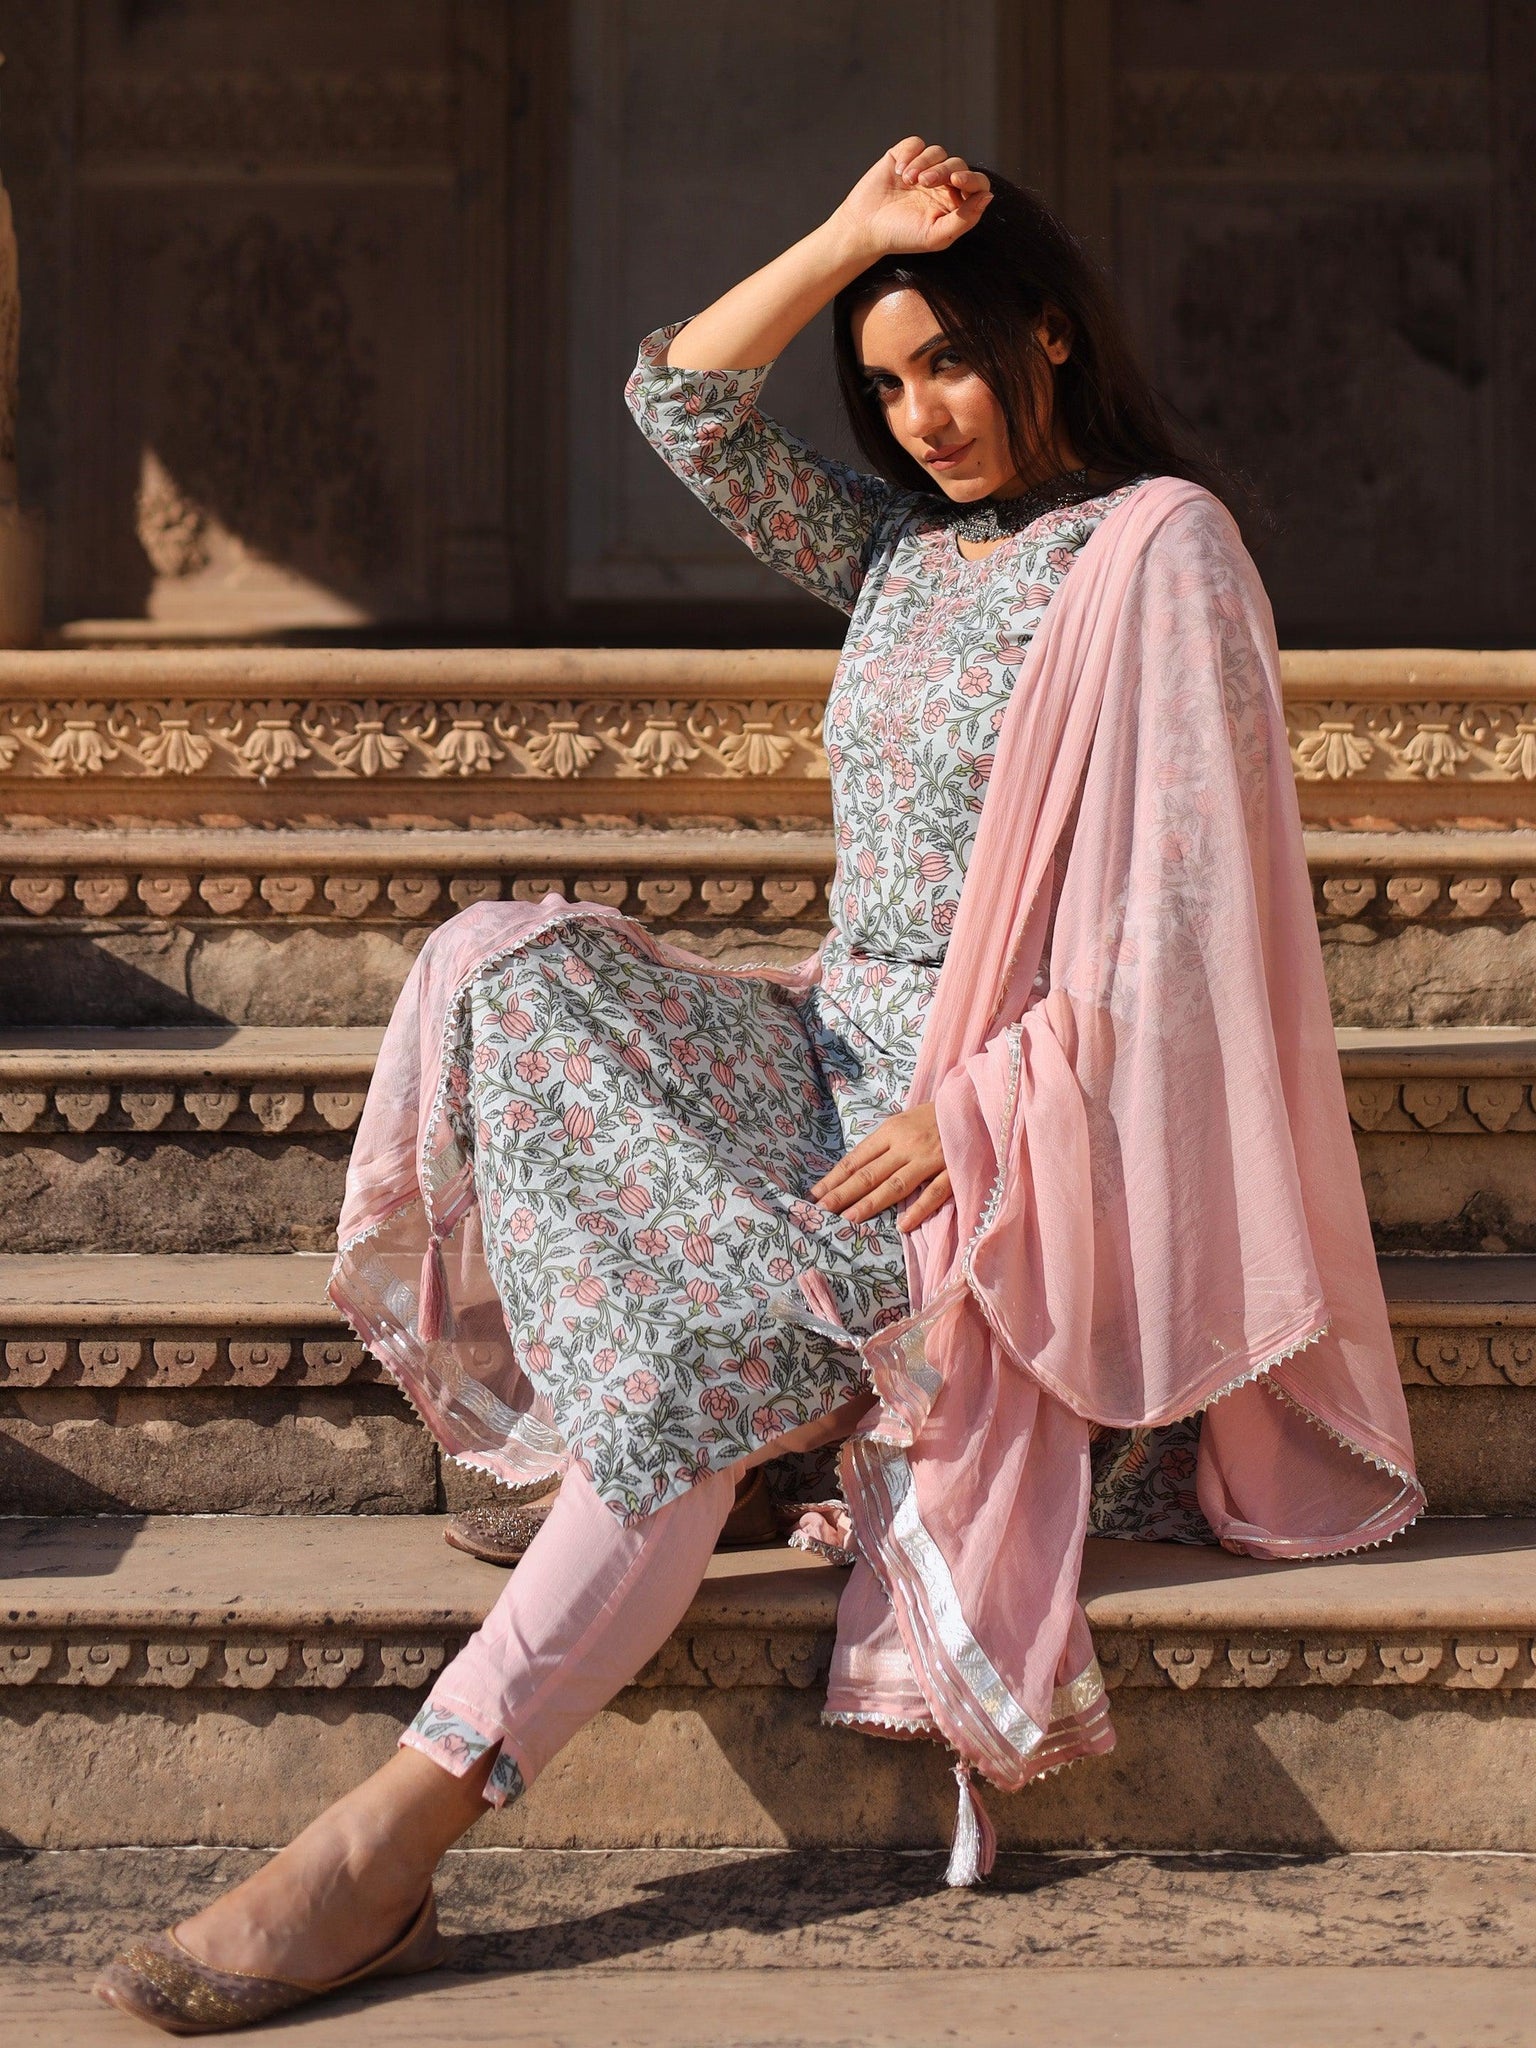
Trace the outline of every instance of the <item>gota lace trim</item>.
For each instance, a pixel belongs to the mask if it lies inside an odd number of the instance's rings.
[[[858,1551],[852,1547],[841,1547],[807,1535],[797,1529],[786,1539],[788,1547],[814,1554],[837,1566],[851,1566],[858,1561]]]
[[[879,1729],[890,1732],[939,1737],[941,1732],[932,1717],[912,1718],[885,1714],[871,1710],[835,1710],[823,1709],[820,1718],[823,1725],[845,1727],[857,1730]]]
[[[1194,1412],[1202,1412],[1244,1386],[1263,1380],[1267,1392],[1303,1417],[1310,1425],[1360,1461],[1385,1472],[1399,1482],[1399,1492],[1354,1533],[1358,1539],[1322,1552],[1307,1543],[1265,1542],[1265,1554],[1305,1557],[1350,1555],[1383,1545],[1414,1524],[1423,1513],[1427,1500],[1415,1475],[1388,1459],[1382,1458],[1324,1420],[1271,1376],[1277,1367],[1324,1339],[1333,1325],[1330,1316],[1308,1335],[1275,1352],[1202,1400]]]
[[[1012,1155],[1014,1126],[1022,1069],[1022,1021],[1008,1027],[1008,1072],[1001,1120],[1001,1138],[998,1148],[998,1165],[980,1215],[962,1254],[961,1267],[966,1283],[979,1300],[980,1293],[975,1280],[973,1265],[974,1256],[981,1242],[994,1226],[1005,1193],[1008,1175],[1008,1163]]]

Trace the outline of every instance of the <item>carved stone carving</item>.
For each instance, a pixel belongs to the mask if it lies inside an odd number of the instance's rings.
[[[172,917],[185,903],[191,894],[191,878],[183,875],[149,875],[140,879],[137,885],[137,894],[153,916]]]
[[[1536,1333],[1506,1332],[1494,1334],[1489,1341],[1491,1378],[1501,1377],[1518,1386],[1536,1385]]]
[[[210,1644],[202,1643],[181,1643],[161,1644],[152,1642],[146,1646],[146,1674],[143,1683],[178,1689],[191,1685],[207,1667],[211,1652]]]
[[[1134,1636],[1116,1635],[1096,1640],[1096,1650],[1106,1689],[1110,1691],[1116,1690],[1134,1674],[1141,1659],[1141,1644]]]
[[[1154,1640],[1152,1644],[1152,1661],[1179,1690],[1187,1690],[1199,1685],[1212,1664],[1216,1648],[1214,1642],[1207,1639],[1187,1638],[1173,1641]]]
[[[448,1652],[444,1646],[412,1644],[382,1644],[379,1651],[381,1674],[377,1682],[381,1685],[417,1690],[427,1685],[444,1662]]]
[[[830,1662],[830,1646],[824,1640],[808,1637],[770,1637],[767,1646],[769,1664],[793,1687],[805,1690],[824,1679]]]
[[[1415,1356],[1434,1383],[1453,1386],[1464,1383],[1474,1372],[1484,1349],[1484,1342],[1475,1334],[1447,1330],[1419,1337],[1414,1342]]]
[[[303,1674],[297,1682],[300,1686],[317,1687],[333,1690],[345,1684],[361,1666],[365,1653],[363,1645],[353,1643],[345,1644],[316,1641],[304,1643],[301,1647]]]
[[[1378,1646],[1378,1655],[1384,1676],[1384,1683],[1422,1684],[1439,1669],[1444,1657],[1443,1645],[1431,1640],[1382,1642]]]
[[[1423,1687],[1487,1693],[1536,1690],[1530,1633],[1383,1630],[1303,1638],[1259,1632],[1104,1631],[1095,1642],[1107,1689],[1170,1688],[1174,1691]],[[0,1684],[187,1689],[335,1691],[351,1687],[424,1690],[463,1643],[462,1629],[385,1638],[357,1632],[251,1638],[218,1630],[189,1631],[178,1638],[119,1629],[109,1639],[64,1637],[14,1628],[0,1646]],[[823,1680],[832,1649],[831,1633],[818,1630],[773,1634],[745,1629],[685,1631],[670,1639],[634,1681],[645,1689],[813,1688]]]
[[[1520,1655],[1520,1646],[1516,1641],[1458,1640],[1454,1644],[1455,1668],[1446,1681],[1450,1686],[1490,1690],[1498,1687],[1513,1670]]]
[[[637,1676],[635,1683],[647,1689],[691,1687],[708,1685],[708,1677],[692,1657],[688,1644],[675,1637],[668,1640]]]
[[[1484,1332],[1462,1328],[1416,1329],[1412,1327],[1395,1332],[1400,1368],[1405,1384],[1463,1387],[1536,1384],[1536,1330],[1507,1329]]]
[[[1322,920],[1358,920],[1364,914],[1387,927],[1407,919],[1520,923],[1536,914],[1536,875],[1526,868],[1525,848],[1511,848],[1511,858],[1501,867],[1457,874],[1449,861],[1455,849],[1447,845],[1448,867],[1445,874],[1425,874],[1421,857],[1399,874],[1379,874],[1347,874],[1332,864],[1320,880],[1316,907]]]
[[[1331,915],[1346,919],[1359,918],[1375,900],[1377,893],[1377,882],[1371,877],[1358,878],[1328,878],[1322,884],[1323,899],[1327,910]]]
[[[135,1083],[82,1088],[66,1084],[47,1089],[30,1088],[0,1091],[0,1129],[19,1135],[69,1131],[74,1133],[212,1131],[226,1130],[271,1136],[348,1131],[356,1125],[365,1099],[365,1073],[352,1088],[310,1085],[272,1089],[258,1078],[217,1087],[185,1084],[157,1086]]]
[[[264,1690],[287,1668],[290,1654],[288,1644],[248,1644],[226,1643],[224,1649],[225,1670],[223,1682],[226,1686],[237,1689]]]
[[[1361,1130],[1432,1130],[1447,1134],[1536,1129],[1536,1114],[1527,1084],[1514,1079],[1490,1081],[1443,1079],[1428,1083],[1375,1079],[1346,1081],[1346,1098],[1354,1125]]]
[[[739,1634],[713,1633],[695,1638],[692,1645],[692,1658],[713,1686],[731,1688],[747,1683],[761,1683],[761,1668],[765,1660],[765,1644],[760,1637],[743,1632]]]
[[[242,697],[236,689],[216,699],[135,696],[0,705],[0,777],[64,780],[107,776],[168,781],[400,780],[518,782],[607,777],[623,781],[724,780],[738,785],[827,778],[819,699],[692,700],[541,699],[509,695],[446,701],[375,696]],[[1536,702],[1355,701],[1295,699],[1285,708],[1295,771],[1302,784],[1526,784],[1536,780]],[[163,552],[164,528],[151,541]]]
[[[242,909],[251,899],[253,884],[249,877],[238,875],[211,875],[203,878],[198,887],[198,894],[218,916],[229,916]]]
[[[53,1646],[46,1642],[17,1643],[11,1642],[0,1642],[0,1685],[23,1685],[31,1682],[52,1662]]]
[[[44,916],[64,899],[65,884],[62,878],[51,876],[28,876],[13,877],[11,884],[11,893],[26,911],[33,916]]]
[[[615,702],[607,699],[545,702],[516,698],[454,700],[439,706],[424,700],[352,698],[176,700],[149,696],[93,702],[0,705],[0,775],[48,778],[102,776],[274,782],[284,779],[565,780],[595,772],[622,778],[699,778],[759,782],[790,776],[823,780],[828,770],[820,739],[821,701],[809,700]],[[167,531],[185,537],[186,518],[142,530],[150,504],[164,504],[164,491],[152,500],[140,493],[141,538],[164,574],[169,572]],[[178,543],[178,573],[193,573],[205,563]]]
[[[1289,708],[1294,765],[1302,780],[1340,780],[1363,773],[1377,753],[1374,742],[1357,731],[1361,708],[1345,705],[1310,706],[1305,704]]]
[[[1407,918],[1422,917],[1439,899],[1442,885],[1439,878],[1431,876],[1408,875],[1392,877],[1387,883],[1386,892],[1389,905],[1397,915]]]
[[[1307,1668],[1319,1679],[1328,1685],[1339,1685],[1352,1681],[1364,1664],[1368,1646],[1362,1642],[1308,1641],[1302,1643],[1302,1655]]]
[[[1271,1685],[1286,1669],[1291,1661],[1292,1653],[1288,1644],[1230,1644],[1227,1652],[1228,1660],[1240,1684],[1248,1688],[1262,1688]]]
[[[0,1354],[0,1387],[20,1390],[55,1385],[99,1387],[280,1386],[299,1388],[382,1382],[387,1376],[361,1343],[351,1337],[271,1335],[237,1331],[229,1335],[191,1339],[100,1338],[84,1335],[51,1333],[7,1339]]]
[[[67,1669],[60,1682],[97,1688],[111,1684],[126,1667],[132,1651],[132,1645],[124,1640],[103,1642],[71,1643],[66,1647]]]

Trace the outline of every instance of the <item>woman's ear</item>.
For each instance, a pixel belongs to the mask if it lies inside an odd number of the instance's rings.
[[[1054,367],[1059,367],[1070,357],[1073,340],[1072,323],[1058,307],[1046,304],[1035,327],[1035,337],[1043,353]]]

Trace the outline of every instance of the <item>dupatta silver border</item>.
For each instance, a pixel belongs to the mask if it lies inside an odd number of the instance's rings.
[[[947,1561],[921,1519],[909,1463],[904,1451],[866,1437],[851,1439],[845,1450],[846,1482],[858,1493],[871,1523],[865,1550],[892,1599],[925,1695],[946,1733],[963,1755],[1001,1785],[1018,1784],[1030,1757],[1047,1733],[1013,1695],[967,1624]]]

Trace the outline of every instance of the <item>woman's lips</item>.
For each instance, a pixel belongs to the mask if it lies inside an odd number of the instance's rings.
[[[925,459],[928,466],[937,469],[951,469],[974,447],[974,439],[953,447],[931,452]]]

